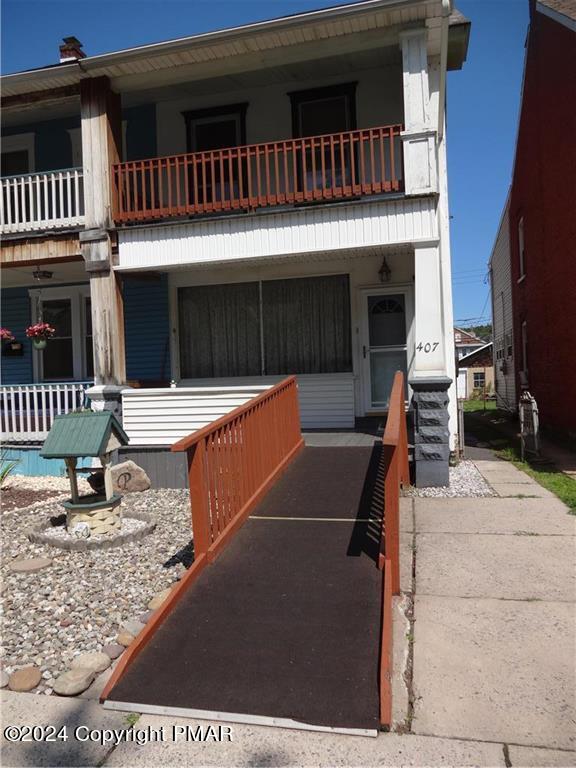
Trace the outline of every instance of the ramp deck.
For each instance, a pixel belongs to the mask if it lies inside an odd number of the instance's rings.
[[[379,728],[379,668],[382,576],[377,566],[380,518],[382,507],[381,444],[370,447],[306,447],[259,504],[217,559],[200,574],[107,696],[109,707],[121,702],[141,711],[187,710],[191,716],[214,716],[248,722],[265,722],[375,733]]]

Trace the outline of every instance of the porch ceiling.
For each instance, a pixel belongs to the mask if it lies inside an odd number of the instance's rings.
[[[41,265],[35,264],[7,267],[2,265],[1,274],[2,288],[26,287],[49,288],[64,283],[70,283],[87,282],[88,278],[84,265],[84,260],[80,256],[77,261],[67,261],[51,260]],[[33,272],[38,269],[54,273],[51,279],[38,281],[34,278]]]
[[[335,251],[300,253],[278,256],[251,258],[235,258],[221,261],[194,263],[182,265],[155,267],[153,272],[200,272],[220,270],[230,270],[230,268],[253,269],[258,270],[263,267],[291,263],[307,263],[333,261],[344,261],[389,255],[412,257],[414,253],[413,245],[383,245],[376,247],[350,248]],[[151,270],[123,270],[116,268],[118,272],[123,272],[132,275]]]

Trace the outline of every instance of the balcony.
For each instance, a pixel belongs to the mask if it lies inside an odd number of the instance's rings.
[[[334,134],[294,139],[115,164],[112,169],[114,218],[117,224],[121,224],[231,212],[249,212],[262,208],[342,201],[368,196],[402,192],[403,188],[402,148],[400,138],[401,124]]]
[[[4,234],[58,230],[76,227],[84,224],[83,168],[72,168],[63,170],[35,173],[19,176],[3,177],[0,181],[1,185],[0,204],[0,232]]]

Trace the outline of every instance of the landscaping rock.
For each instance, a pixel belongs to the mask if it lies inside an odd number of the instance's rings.
[[[41,680],[41,670],[34,666],[28,666],[13,672],[9,679],[8,684],[10,690],[18,692],[27,692],[32,690],[37,687]]]
[[[102,652],[95,651],[91,652],[83,653],[73,659],[71,663],[71,668],[76,669],[80,668],[93,670],[92,671],[96,674],[103,672],[110,666],[111,660],[109,656]]]
[[[145,471],[134,462],[130,460],[126,461],[116,465],[111,468],[114,490],[120,493],[141,492],[149,489],[151,485],[150,480]]]
[[[0,688],[4,688],[8,685],[10,677],[10,675],[5,671],[3,669],[0,673]]]
[[[123,645],[121,646],[127,647],[133,642],[134,636],[126,632],[120,632],[116,639],[118,644]]]
[[[10,570],[15,573],[34,573],[42,570],[48,567],[52,564],[52,560],[48,558],[31,558],[29,559],[17,560],[9,564]]]
[[[137,620],[129,620],[123,624],[120,630],[129,634],[135,637],[144,629],[145,625]]]
[[[150,610],[147,611],[139,615],[138,620],[143,624],[145,624],[150,620],[154,613],[154,611]]]
[[[171,588],[167,588],[155,594],[148,604],[148,609],[153,611],[159,608],[169,595],[171,591]]]
[[[106,645],[102,648],[102,652],[108,656],[112,660],[118,658],[124,651],[124,646],[117,643],[113,643]]]
[[[88,688],[96,675],[91,669],[79,668],[72,668],[62,674],[55,680],[53,689],[58,695],[67,696],[73,696],[82,692]]]

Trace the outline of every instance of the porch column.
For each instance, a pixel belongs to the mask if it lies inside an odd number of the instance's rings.
[[[419,195],[438,191],[437,168],[435,147],[436,135],[431,117],[427,41],[428,32],[424,27],[400,32],[400,45],[402,53],[403,71],[404,127],[401,137],[403,142],[405,189],[406,195]]]
[[[443,294],[441,269],[440,248],[438,244],[415,247],[415,353],[412,377],[409,382],[413,392],[415,459],[415,479],[417,487],[449,485],[449,459],[450,455],[449,434],[448,390],[452,381],[447,375],[447,354],[443,307],[446,298]]]
[[[88,393],[95,409],[110,409],[118,412],[121,391],[126,379],[123,304],[121,285],[113,269],[114,225],[112,211],[111,165],[119,160],[121,151],[121,113],[120,96],[113,92],[108,77],[81,80],[80,84],[85,213],[85,229],[80,236],[85,267],[90,276],[95,385]]]

